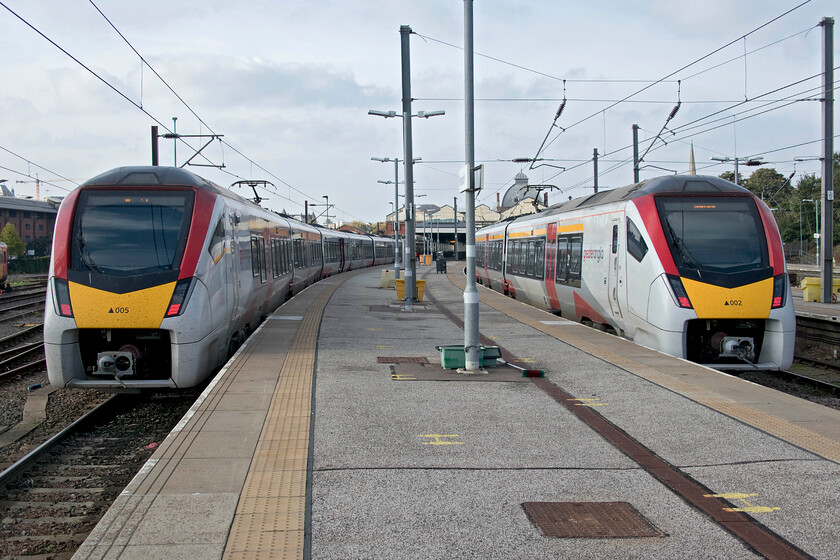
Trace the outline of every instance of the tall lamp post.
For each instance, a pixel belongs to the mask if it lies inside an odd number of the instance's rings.
[[[398,190],[399,178],[399,164],[401,160],[398,158],[383,158],[371,157],[371,161],[388,162],[394,161],[395,177],[393,182],[395,191],[394,203],[395,209],[395,252],[395,280],[400,278],[399,270],[400,266],[399,237],[399,221],[398,210],[399,194]],[[388,184],[392,183],[389,181],[376,181],[379,183]],[[413,159],[414,163],[423,159],[419,157]]]
[[[404,151],[406,204],[405,221],[406,228],[404,250],[405,288],[405,310],[413,310],[413,302],[416,297],[416,257],[414,248],[416,235],[415,228],[415,209],[413,187],[413,165],[415,161],[413,154],[411,126],[411,117],[429,118],[446,114],[443,110],[426,112],[421,110],[415,115],[411,115],[410,76],[408,49],[408,37],[412,30],[407,26],[401,26],[402,51],[403,109],[403,114],[399,115],[394,111],[387,111],[369,110],[368,114],[388,118],[399,117],[403,119]],[[371,158],[378,161],[386,161],[387,159]],[[398,165],[398,160],[394,160]]]

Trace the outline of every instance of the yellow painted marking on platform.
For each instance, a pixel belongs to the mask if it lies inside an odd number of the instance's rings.
[[[421,442],[425,445],[461,445],[465,444],[464,442],[454,441],[448,441],[441,438],[457,438],[461,436],[453,434],[448,435],[438,434],[427,434],[425,435],[419,435],[416,437],[425,438],[432,438],[434,441],[425,442]]]
[[[366,329],[373,332],[381,330],[380,328],[369,327]]]
[[[750,506],[742,508],[723,508],[723,511],[732,512],[762,513],[769,513],[782,509],[778,507]]]
[[[721,498],[731,500],[739,499],[740,500],[751,497],[755,497],[759,494],[751,493],[724,493],[720,494],[707,494],[703,497],[710,497]]]
[[[537,360],[534,358],[517,358],[517,360],[515,361],[522,363],[535,363]]]
[[[393,346],[385,345],[376,345],[375,348],[378,349],[388,349],[393,348]]]
[[[751,493],[723,493],[721,494],[707,494],[703,497],[713,497],[739,501],[743,503],[745,507],[727,508],[722,508],[723,511],[732,512],[761,513],[770,513],[782,509],[778,507],[757,506],[750,503],[744,498],[755,497],[759,494]]]
[[[412,376],[400,374],[392,374],[390,379],[397,381],[411,381],[416,380],[416,378]]]

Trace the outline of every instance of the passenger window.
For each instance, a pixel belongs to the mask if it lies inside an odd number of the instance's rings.
[[[541,239],[536,242],[535,255],[535,277],[541,279],[544,277],[545,261],[545,240]]]
[[[627,250],[637,261],[641,262],[645,256],[648,250],[648,248],[637,226],[628,217],[627,222]]]

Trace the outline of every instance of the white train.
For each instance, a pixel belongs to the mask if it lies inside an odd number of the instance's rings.
[[[232,192],[180,168],[156,167],[125,167],[109,171],[84,183],[67,196],[59,209],[55,230],[45,313],[44,338],[48,373],[51,385],[108,389],[185,388],[198,384],[225,361],[266,316],[294,294],[322,278],[353,269],[392,263],[395,255],[394,239],[327,230],[274,214]]]
[[[717,177],[694,176],[666,176],[558,204],[545,211],[481,229],[476,234],[476,281],[506,294],[571,319],[603,326],[639,344],[723,370],[786,369],[792,364],[795,335],[795,314],[790,294],[780,233],[768,207],[747,190]]]

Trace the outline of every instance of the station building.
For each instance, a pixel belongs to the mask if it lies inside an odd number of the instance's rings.
[[[44,200],[38,200],[15,197],[12,192],[3,186],[0,196],[0,232],[9,223],[13,224],[23,242],[27,244],[35,239],[52,236],[58,209],[61,201],[52,199]]]

